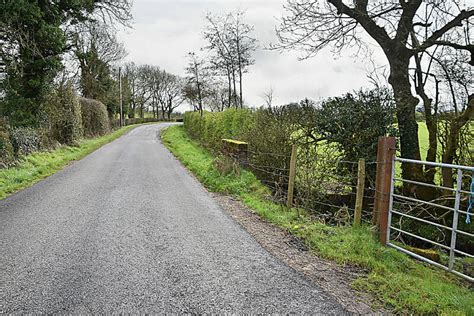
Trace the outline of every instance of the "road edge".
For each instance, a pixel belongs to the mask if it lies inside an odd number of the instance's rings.
[[[0,189],[0,202],[26,189],[31,187],[40,182],[62,170],[73,163],[81,160],[108,144],[126,135],[137,127],[155,124],[160,124],[158,123],[149,123],[129,125],[97,138],[85,139],[82,144],[76,147],[68,146],[60,146],[59,148],[49,151],[44,151],[36,152],[22,158],[22,160],[28,159],[29,156],[34,155],[46,155],[70,148],[79,148],[84,147],[83,150],[70,158],[66,158],[56,161],[57,165],[51,166],[47,163],[38,166],[34,172],[32,171],[34,178],[29,178],[22,182],[16,184],[15,178],[11,179],[10,184],[13,188]],[[0,177],[2,174],[12,173],[23,168],[21,162],[20,165],[12,168],[0,169]],[[92,147],[87,148],[88,144]],[[50,170],[44,170],[50,167]],[[6,179],[2,181],[8,182]],[[9,185],[7,182],[5,186]],[[98,142],[95,145],[94,142]]]

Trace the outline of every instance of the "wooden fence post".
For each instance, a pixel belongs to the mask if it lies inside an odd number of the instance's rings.
[[[380,235],[380,242],[385,246],[387,241],[388,217],[392,169],[393,160],[396,149],[396,141],[395,137],[379,137],[378,143],[377,160],[376,187],[373,215],[373,223],[378,227]]]
[[[355,207],[354,222],[354,226],[356,227],[360,226],[361,222],[361,216],[363,204],[364,191],[365,187],[365,178],[366,174],[365,167],[365,159],[361,158],[358,162],[358,178],[357,187],[356,200]]]
[[[297,153],[297,149],[296,145],[292,145],[292,150],[290,163],[289,182],[288,186],[287,203],[287,207],[290,208],[292,207],[293,201],[294,188],[296,175],[296,167]]]

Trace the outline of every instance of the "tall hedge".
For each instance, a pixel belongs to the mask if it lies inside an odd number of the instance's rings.
[[[319,195],[329,198],[334,190],[326,183],[349,183],[348,189],[355,184],[356,163],[360,157],[372,162],[375,158],[378,135],[393,134],[393,120],[395,116],[389,102],[385,102],[377,93],[360,91],[355,95],[348,94],[339,98],[330,99],[318,105],[308,100],[278,107],[260,109],[255,111],[243,109],[230,109],[216,113],[207,112],[202,116],[198,113],[186,113],[184,121],[188,134],[216,152],[221,148],[221,138],[231,138],[249,142],[249,166],[258,178],[274,188],[275,192],[286,192],[292,144],[298,146],[298,162],[299,170],[306,170],[298,175],[297,183],[298,197],[307,201],[309,208],[313,208],[313,197]],[[366,169],[368,175],[373,175],[372,165]],[[351,161],[355,163],[338,164],[338,160]],[[358,122],[353,122],[355,117]]]
[[[187,112],[184,116],[184,125],[190,136],[201,141],[205,146],[213,150],[219,150],[221,145],[221,140],[224,138],[239,139],[244,139],[248,131],[254,123],[255,117],[254,113],[250,110],[246,109],[229,109],[225,111],[216,113],[208,112],[204,112],[202,118],[199,112]]]
[[[109,131],[110,125],[107,109],[105,105],[99,101],[91,99],[84,98],[80,98],[80,102],[82,113],[82,121],[84,133],[84,136],[89,137],[93,137],[100,136],[105,134]]]
[[[49,146],[45,142],[57,141],[61,144],[65,144],[70,145],[74,144],[82,138],[83,134],[81,109],[78,98],[71,84],[67,84],[57,88],[48,96],[46,98],[44,106],[45,118],[43,124],[44,135],[42,135],[43,139],[43,146]]]
[[[8,167],[13,161],[14,160],[14,156],[13,147],[11,143],[9,129],[9,127],[6,120],[2,118],[0,118],[0,168]]]

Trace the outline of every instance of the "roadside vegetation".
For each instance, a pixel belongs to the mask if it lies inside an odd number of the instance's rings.
[[[295,193],[292,203],[328,224],[335,225],[346,225],[353,221],[358,177],[358,161],[363,158],[366,164],[365,171],[364,199],[362,207],[362,222],[371,223],[374,215],[373,208],[376,189],[377,144],[379,135],[398,136],[398,130],[394,120],[395,107],[387,91],[375,89],[367,91],[361,91],[325,100],[318,103],[307,100],[283,106],[255,110],[245,109],[228,109],[222,112],[189,112],[185,114],[184,126],[189,136],[198,141],[222,160],[222,139],[234,139],[248,142],[248,167],[271,191],[273,200],[282,203],[286,202],[287,196],[291,152],[293,144],[297,147]],[[452,225],[452,213],[419,203],[409,205],[405,204],[396,207],[426,220],[449,226]],[[411,219],[396,219],[397,227],[402,226],[405,230],[449,246],[449,237],[446,232]],[[432,250],[433,245],[418,239],[394,233],[392,238],[411,246],[437,252],[442,260],[444,254],[443,249]],[[472,157],[469,153],[470,149],[467,143],[459,142],[459,154],[455,161],[461,165],[472,165]],[[468,252],[472,249],[471,239],[460,237],[457,241],[457,249]],[[473,272],[468,261],[464,262],[464,258],[458,258],[461,271],[468,274]],[[441,198],[440,191],[425,192],[423,199],[430,201]],[[452,188],[452,182],[443,183],[440,168],[432,172],[439,183]],[[422,145],[428,142],[423,124],[420,123],[419,137]],[[463,230],[472,233],[472,225],[467,224],[463,216],[458,226]],[[469,191],[470,177],[464,177],[462,187]],[[441,202],[446,206],[452,207],[453,200],[448,196]],[[468,199],[463,199],[460,204],[462,210],[468,209]],[[466,135],[470,132],[468,124],[462,130]],[[397,182],[397,192],[401,192],[405,189]],[[421,196],[412,192],[410,196]]]
[[[198,53],[189,53],[185,77],[174,75],[155,65],[122,63],[127,52],[116,36],[118,26],[131,27],[132,0],[100,1],[4,1],[0,6],[0,24],[3,31],[0,60],[0,198],[35,183],[125,132],[129,127],[110,133],[120,126],[146,121],[148,116],[170,120],[180,105],[187,103],[195,111],[186,114],[183,127],[172,127],[163,134],[164,142],[210,190],[235,195],[263,217],[300,237],[318,254],[344,264],[354,264],[368,270],[368,274],[354,283],[354,287],[371,293],[397,312],[473,314],[471,291],[454,277],[416,262],[393,250],[379,246],[368,226],[350,229],[357,192],[359,158],[366,161],[362,220],[371,223],[375,191],[377,140],[379,136],[397,136],[400,157],[469,166],[474,164],[473,148],[474,132],[473,54],[470,33],[474,9],[461,7],[457,1],[386,1],[382,2],[329,0],[289,0],[276,31],[279,41],[266,47],[279,52],[296,49],[308,53],[303,58],[315,57],[322,48],[332,48],[334,53],[369,53],[374,45],[385,55],[386,66],[373,64],[368,74],[373,89],[361,90],[317,102],[307,99],[284,105],[275,105],[272,87],[263,97],[265,104],[255,109],[249,109],[244,97],[245,77],[257,60],[259,45],[252,26],[245,21],[245,10],[206,15],[206,25],[202,33],[205,44]],[[423,239],[397,234],[395,240],[404,244],[445,255],[425,240],[430,239],[443,246],[449,245],[451,236],[439,227],[453,225],[453,218],[454,196],[436,185],[451,189],[456,187],[456,175],[451,168],[435,168],[404,162],[397,166],[402,179],[412,181],[396,184],[396,192],[418,200],[439,202],[438,206],[394,201],[400,209],[425,220],[423,224],[411,218],[394,217],[398,228],[422,235]],[[225,138],[249,142],[248,170],[237,169],[234,161],[223,155],[221,141]],[[294,199],[288,202],[298,208],[287,209],[281,206],[287,197],[292,146],[296,146],[297,161]],[[472,238],[457,236],[456,249],[469,254],[474,248]],[[466,274],[473,275],[473,263],[461,254],[455,264]],[[466,173],[460,181],[462,190],[469,194],[474,182],[472,175]],[[463,214],[457,227],[473,236],[474,227]],[[463,196],[458,203],[466,215],[473,194]],[[437,226],[425,225],[426,221],[436,222]]]
[[[49,151],[37,152],[32,153],[21,158],[12,168],[0,169],[0,200],[22,189],[26,188],[64,168],[70,161],[79,160],[104,145],[118,138],[135,126],[131,125],[119,129],[109,134],[93,139],[86,139],[79,141],[76,145],[68,146],[63,146]]]
[[[14,168],[26,161],[32,161],[44,155],[36,152],[52,152],[59,148],[76,148],[85,139],[103,136],[121,126],[156,121],[160,118],[172,119],[176,109],[183,101],[183,79],[154,66],[129,64],[122,66],[126,52],[124,46],[116,37],[117,27],[131,27],[131,0],[119,0],[111,2],[84,1],[42,2],[19,0],[2,2],[0,6],[0,21],[2,32],[2,42],[0,54],[0,169],[4,175],[9,172],[1,169]]]
[[[180,161],[211,191],[233,195],[241,200],[264,219],[288,231],[301,239],[318,255],[335,261],[341,264],[355,265],[367,270],[367,275],[356,280],[353,284],[354,288],[371,294],[386,306],[400,313],[431,314],[473,314],[474,310],[471,303],[474,299],[474,294],[467,284],[454,276],[411,259],[407,256],[393,249],[380,246],[369,226],[363,226],[357,229],[347,226],[329,226],[313,218],[308,212],[295,208],[289,209],[272,201],[270,190],[260,182],[254,174],[247,170],[241,170],[239,175],[233,172],[223,173],[218,168],[217,158],[197,142],[189,137],[182,126],[171,126],[161,134],[163,142]]]

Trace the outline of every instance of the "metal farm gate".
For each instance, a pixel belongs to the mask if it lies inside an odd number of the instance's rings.
[[[393,157],[389,203],[387,230],[386,235],[387,241],[387,245],[418,259],[453,273],[472,282],[474,278],[462,271],[457,271],[455,263],[456,256],[470,260],[474,258],[471,247],[468,253],[457,248],[457,240],[460,235],[465,239],[467,238],[469,245],[474,239],[474,233],[459,229],[462,220],[471,231],[470,216],[471,208],[474,201],[474,193],[472,192],[474,185],[474,167],[429,162]],[[397,178],[396,171],[396,163],[401,163],[418,164],[435,168],[449,168],[456,172],[456,181],[454,189],[437,185],[424,183],[400,178]],[[434,261],[414,252],[409,247],[405,248],[399,244],[397,245],[391,237],[396,234],[413,238],[432,244],[440,250],[444,250],[448,258],[445,258],[444,263]],[[452,202],[441,204],[436,202],[444,200],[439,199],[431,201],[427,201],[397,193],[396,185],[406,183],[418,186],[430,187],[439,191],[443,190],[449,191],[448,198]],[[405,229],[399,225],[395,225],[394,220],[395,216],[401,224],[402,219],[410,219],[422,225],[429,225],[426,227],[434,227],[445,234],[447,242],[444,244],[419,235]],[[408,205],[416,207],[423,206],[440,209],[444,211],[448,222],[452,221],[452,225],[449,226],[420,217],[415,214],[411,214],[404,209],[402,205]],[[468,202],[468,207],[463,210],[460,208],[462,200]],[[470,183],[470,188],[463,188],[463,178],[468,177],[464,183]],[[401,204],[401,208],[396,206]]]

